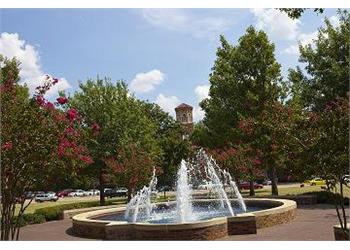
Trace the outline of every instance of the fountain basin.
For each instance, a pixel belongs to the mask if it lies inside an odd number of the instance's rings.
[[[246,234],[252,234],[256,233],[258,228],[267,227],[291,221],[296,215],[296,201],[281,199],[269,199],[249,198],[244,200],[248,207],[257,207],[262,208],[258,211],[254,211],[247,213],[242,213],[235,216],[224,216],[192,222],[180,223],[161,223],[139,222],[132,223],[125,221],[106,220],[106,217],[113,215],[124,214],[126,207],[105,209],[79,214],[73,217],[73,233],[78,236],[97,239],[114,240],[212,240],[225,237],[229,235]],[[194,202],[204,203],[214,201],[212,200],[194,200]],[[157,203],[159,207],[167,203]]]

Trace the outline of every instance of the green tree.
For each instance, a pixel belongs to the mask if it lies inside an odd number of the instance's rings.
[[[224,37],[221,37],[221,46],[217,52],[217,58],[213,67],[213,71],[210,75],[210,86],[209,97],[202,102],[201,106],[205,112],[204,123],[211,132],[218,139],[213,143],[217,146],[225,146],[233,140],[238,135],[234,133],[233,128],[237,127],[240,117],[254,116],[255,114],[259,114],[267,101],[278,99],[280,88],[277,84],[281,81],[280,70],[280,66],[276,61],[274,54],[274,45],[269,42],[266,34],[262,31],[256,31],[252,26],[247,29],[246,34],[239,39],[238,45],[234,47],[227,42]]]
[[[339,11],[338,16],[341,24],[337,27],[333,26],[327,18],[325,20],[325,26],[318,29],[318,36],[313,45],[309,44],[304,46],[299,45],[300,55],[299,61],[305,64],[304,69],[298,68],[289,70],[289,79],[293,84],[293,88],[299,91],[299,101],[302,107],[311,109],[315,111],[320,111],[324,109],[329,102],[333,101],[337,98],[345,98],[349,89],[349,58],[350,36],[350,14],[346,11]]]
[[[274,51],[275,47],[268,39],[267,35],[262,31],[257,31],[251,25],[247,30],[245,35],[240,38],[237,46],[232,46],[226,41],[224,37],[221,37],[221,46],[217,52],[217,57],[209,80],[210,84],[209,98],[205,99],[201,104],[201,106],[205,112],[204,124],[206,129],[214,139],[211,140],[212,147],[218,148],[229,147],[237,147],[238,144],[247,144],[244,146],[252,155],[247,156],[247,162],[253,157],[259,157],[258,155],[261,150],[259,143],[252,143],[248,140],[249,136],[240,129],[240,121],[245,120],[257,121],[255,118],[261,115],[266,106],[278,101],[284,95],[280,67],[275,58]],[[251,187],[251,194],[254,194],[253,181]],[[254,179],[254,174],[252,171],[251,175],[250,180]],[[259,138],[263,137],[262,133]]]
[[[349,184],[343,177],[349,174],[349,98],[339,98],[328,104],[322,112],[308,112],[304,119],[299,121],[296,134],[300,142],[300,147],[295,149],[290,156],[294,163],[291,167],[293,174],[302,181],[315,177],[321,177],[327,181],[327,191],[339,194],[334,196],[334,203],[340,224],[345,234],[349,237],[347,226],[347,218],[345,213],[344,194],[343,192],[344,186]]]
[[[280,11],[283,12],[287,13],[288,16],[293,19],[297,19],[300,18],[305,11],[306,10],[310,8],[279,8]],[[324,8],[314,8],[313,11],[318,14],[322,14],[324,12]]]
[[[137,149],[142,149],[153,162],[159,163],[160,148],[157,141],[156,126],[149,117],[145,114],[143,105],[129,93],[126,84],[121,81],[114,84],[108,79],[106,79],[89,80],[84,84],[80,84],[81,91],[75,93],[70,103],[74,107],[82,114],[85,123],[90,136],[88,143],[88,147],[94,159],[94,163],[91,167],[91,175],[98,176],[99,180],[100,196],[100,203],[104,204],[105,199],[104,194],[104,188],[108,185],[116,185],[115,181],[118,179],[121,184],[126,183],[122,178],[128,175],[121,175],[116,179],[117,172],[106,163],[112,159],[117,160],[119,151],[124,150],[128,151],[131,145],[137,145]],[[153,173],[148,168],[140,169],[145,176],[149,176]],[[131,196],[133,190],[129,190],[129,199]],[[137,185],[146,184],[139,181]]]

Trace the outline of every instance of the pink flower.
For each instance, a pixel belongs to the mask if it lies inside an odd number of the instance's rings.
[[[254,159],[253,161],[256,165],[260,165],[262,163],[261,160],[257,159]]]
[[[45,98],[44,100],[43,96],[39,95],[36,97],[36,101],[39,106],[43,106],[45,103]]]
[[[68,140],[66,139],[62,139],[64,140],[61,140],[58,146],[58,155],[60,156],[64,156],[66,151],[66,148],[70,147],[70,144]]]
[[[9,150],[12,149],[13,145],[12,141],[7,141],[9,142],[5,142],[1,147],[1,149],[5,150]]]
[[[91,126],[91,128],[93,132],[93,133],[95,136],[99,133],[100,129],[100,127],[97,123],[93,123]]]
[[[70,136],[78,136],[79,135],[78,131],[77,131],[72,127],[67,127],[69,128],[65,129],[65,133]]]
[[[49,102],[47,102],[45,106],[47,109],[54,109],[55,107],[53,103]]]
[[[62,105],[66,104],[68,101],[69,100],[65,97],[59,97],[56,99],[59,104]]]
[[[70,120],[74,120],[77,116],[78,115],[77,111],[73,108],[69,109],[66,113],[68,117]]]
[[[94,162],[92,158],[89,156],[80,155],[79,158],[79,159],[87,164],[92,164]]]

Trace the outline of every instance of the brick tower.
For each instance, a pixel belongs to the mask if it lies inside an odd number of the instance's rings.
[[[192,133],[193,129],[193,114],[192,116],[193,107],[187,104],[183,103],[181,104],[175,108],[176,116],[176,120],[180,123],[181,123],[185,130],[186,135],[185,133],[184,137],[187,137]]]

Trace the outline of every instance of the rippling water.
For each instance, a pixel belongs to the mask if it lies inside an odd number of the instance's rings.
[[[225,208],[221,208],[214,204],[212,205],[197,205],[193,207],[193,214],[192,218],[188,222],[207,220],[212,218],[221,217],[231,216],[229,211]],[[147,222],[149,223],[160,224],[177,223],[177,212],[175,206],[171,207],[159,207],[153,210],[149,219],[148,220],[144,220],[141,218],[136,221],[140,222]],[[102,220],[115,221],[127,221],[125,218],[124,213],[115,214],[111,214],[102,216],[94,219]],[[251,207],[247,206],[247,212],[259,211],[267,208],[255,207]],[[236,214],[242,213],[244,212],[237,207],[233,207],[233,209]]]

